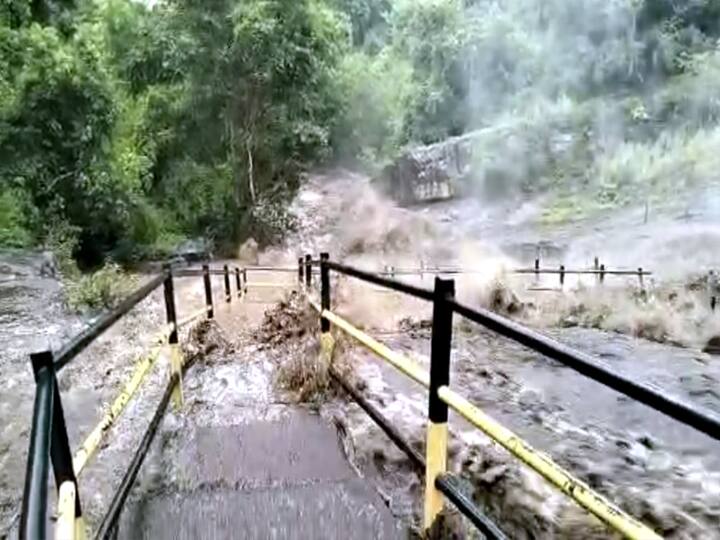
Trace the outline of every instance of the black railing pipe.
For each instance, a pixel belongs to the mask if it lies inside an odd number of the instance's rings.
[[[47,495],[53,410],[53,403],[56,381],[52,365],[52,354],[48,352],[31,355],[36,384],[36,389],[24,490],[21,513],[20,530],[19,539],[24,540],[34,540],[46,538],[47,507]]]
[[[433,301],[433,291],[377,276],[377,275],[334,262],[328,261],[326,264],[331,270],[371,283],[413,296],[428,301]]]
[[[176,373],[171,377],[153,417],[133,458],[114,496],[109,509],[102,521],[95,539],[112,539],[112,533],[116,526],[124,505],[130,492],[164,415],[176,384],[179,384],[180,376]]]
[[[519,343],[537,352],[555,360],[592,379],[702,432],[720,441],[720,418],[712,413],[694,407],[647,384],[639,383],[617,373],[592,356],[569,347],[517,323],[487,310],[478,308],[473,309],[454,301],[453,309],[459,314],[503,336]]]
[[[55,355],[55,371],[58,372],[81,352],[91,343],[105,331],[159,287],[165,281],[165,272],[156,276],[135,291],[119,304],[117,308],[103,315],[91,326],[82,332],[58,351]]]

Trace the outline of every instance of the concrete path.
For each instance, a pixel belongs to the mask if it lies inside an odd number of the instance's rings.
[[[218,323],[231,344],[214,352],[187,373],[184,389],[186,402],[182,412],[168,412],[122,518],[119,538],[186,539],[204,538],[373,539],[407,538],[402,524],[395,520],[369,481],[361,478],[347,461],[335,429],[309,408],[293,404],[273,389],[274,365],[253,336],[266,306],[251,292],[250,303],[244,305],[234,301],[232,307],[222,306],[217,310]]]

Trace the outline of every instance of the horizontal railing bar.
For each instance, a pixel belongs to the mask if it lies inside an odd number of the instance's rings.
[[[402,435],[390,422],[386,417],[339,374],[334,367],[330,367],[329,372],[331,377],[370,417],[374,421],[399,449],[405,453],[418,474],[425,476],[425,459]],[[438,487],[448,498],[487,538],[501,540],[507,538],[496,525],[483,515],[475,505],[443,476],[435,480]]]
[[[161,347],[158,345],[138,361],[130,379],[125,384],[120,393],[113,402],[110,408],[93,430],[85,439],[79,450],[75,454],[73,458],[73,468],[76,476],[80,474],[95,452],[104,436],[123,413],[127,405],[135,394],[157,360],[161,352]],[[164,335],[165,341],[168,335]]]
[[[184,318],[178,321],[177,323],[178,329],[192,322],[203,315],[207,314],[212,308],[209,305],[198,310]]]
[[[158,275],[139,288],[119,304],[117,308],[101,316],[95,323],[75,337],[72,341],[64,346],[55,355],[55,368],[56,372],[60,370],[81,352],[99,336],[133,308],[148,296],[163,283],[166,275],[167,274],[163,273]]]
[[[279,289],[297,287],[298,283],[294,282],[288,283],[282,283],[260,282],[256,282],[248,281],[247,286],[249,289],[256,288],[274,288]]]
[[[199,277],[203,275],[203,270],[198,268],[186,268],[182,269],[173,269],[172,273],[174,277],[182,278],[183,277]]]
[[[575,275],[581,274],[594,275],[605,275],[650,276],[654,274],[650,271],[624,270],[615,270],[583,269],[574,270],[572,269],[561,270],[558,268],[543,268],[539,269],[529,268],[516,268],[507,270],[507,272],[513,274],[562,274],[560,273]],[[473,269],[431,267],[414,269],[394,269],[390,270],[386,269],[382,271],[373,273],[376,275],[383,276],[392,276],[434,274],[454,275],[487,273],[487,270]]]
[[[398,448],[402,450],[407,456],[416,470],[424,475],[425,467],[425,458],[414,448],[410,444],[379,410],[366,400],[355,388],[345,381],[335,369],[334,367],[330,367],[329,372],[331,376],[343,389],[371,418],[395,444]]]
[[[587,270],[571,270],[567,269],[563,270],[550,268],[537,270],[529,268],[528,268],[510,270],[510,272],[518,274],[552,274],[595,275],[612,275],[641,276],[650,276],[654,274],[650,271],[616,270],[597,270],[593,269]]]
[[[435,481],[436,488],[444,494],[460,511],[467,518],[484,534],[487,539],[496,540],[503,540],[507,538],[505,534],[491,521],[483,514],[479,510],[472,500],[464,494],[457,484],[456,478],[449,474],[444,474],[437,477]]]
[[[701,410],[676,398],[665,394],[650,385],[634,381],[615,372],[599,360],[588,354],[573,349],[550,338],[494,313],[481,308],[472,309],[453,300],[453,308],[458,314],[524,346],[553,359],[598,382],[702,432],[716,440],[720,440],[720,418],[710,412]]]
[[[175,372],[168,383],[152,419],[135,454],[125,474],[119,487],[116,491],[109,509],[105,515],[95,538],[104,540],[112,538],[112,532],[117,523],[126,500],[131,490],[144,459],[157,432],[160,423],[163,417],[175,387],[180,381],[179,375]]]
[[[56,379],[51,368],[43,367],[36,374],[36,389],[27,465],[21,515],[19,538],[31,540],[46,538],[48,471],[49,473],[51,423],[53,416],[53,398],[55,390]]]
[[[186,269],[181,269],[173,270],[173,276],[178,278],[187,277],[199,277],[203,275],[203,270],[196,268],[190,268]],[[210,275],[224,275],[224,269],[210,269],[209,272]],[[234,268],[230,270],[234,273]]]
[[[283,267],[261,266],[233,267],[228,269],[232,272],[234,272],[236,268],[250,272],[267,272],[290,273],[297,273],[298,269],[297,267]],[[173,275],[177,277],[186,277],[199,276],[203,275],[203,270],[198,268],[183,268],[181,269],[173,269]],[[209,272],[212,275],[224,275],[224,269],[211,268]]]
[[[394,351],[388,347],[355,327],[347,321],[327,310],[323,310],[320,315],[348,334],[367,348],[391,364],[409,377],[425,387],[429,387],[429,374],[414,362],[410,359]]]
[[[560,467],[546,455],[537,451],[514,433],[498,423],[464,398],[446,386],[438,388],[438,396],[454,410],[519,459],[583,507],[615,530],[632,539],[660,539],[657,534],[594,491],[587,485]]]
[[[418,287],[397,281],[384,278],[377,275],[337,263],[328,261],[327,264],[330,269],[343,274],[371,283],[382,286],[428,301],[433,301],[433,292],[429,290]]]
[[[263,272],[267,272],[298,273],[298,267],[272,266],[248,266],[243,268],[249,272],[256,271]]]
[[[586,485],[558,466],[549,458],[535,450],[509,430],[483,413],[464,398],[443,385],[437,392],[442,400],[495,441],[500,444],[567,494],[588,510],[602,519],[612,527],[630,538],[658,538],[652,531],[594,492]],[[376,354],[387,360],[402,372],[425,386],[429,386],[429,375],[426,383],[423,379],[424,372],[414,362],[391,350],[330,311],[320,309],[319,305],[308,297],[311,306],[337,327],[349,334]],[[403,360],[401,364],[393,360],[396,355]]]

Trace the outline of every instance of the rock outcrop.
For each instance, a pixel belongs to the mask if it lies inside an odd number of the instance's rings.
[[[456,193],[457,185],[470,171],[472,158],[473,140],[477,134],[472,133],[427,146],[415,147],[407,150],[390,165],[384,169],[379,180],[390,196],[402,204],[408,204],[453,198]]]

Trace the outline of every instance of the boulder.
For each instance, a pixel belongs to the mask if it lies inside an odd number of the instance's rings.
[[[379,180],[390,196],[401,204],[407,204],[448,199],[455,195],[457,182],[470,172],[474,133],[458,137],[454,137],[440,143],[408,149],[391,164],[384,169]]]
[[[522,121],[480,129],[430,145],[408,148],[391,164],[385,168],[376,180],[392,198],[401,204],[409,204],[442,200],[464,195],[477,194],[488,200],[515,196],[518,191],[530,189],[537,180],[551,174],[559,167],[584,169],[583,155],[591,155],[588,136],[577,136],[579,127],[568,118],[561,116],[544,120]]]
[[[172,258],[175,262],[179,262],[181,259],[189,263],[209,260],[212,256],[212,252],[210,242],[204,238],[197,238],[188,240],[179,245],[173,252]]]

